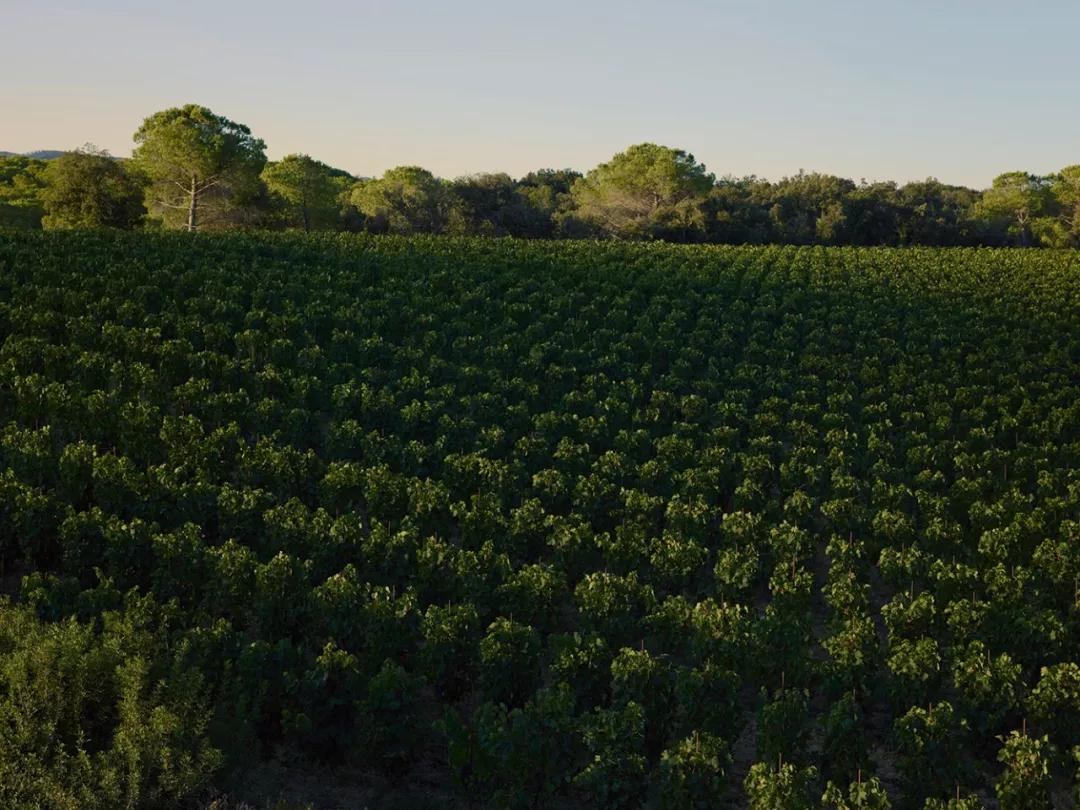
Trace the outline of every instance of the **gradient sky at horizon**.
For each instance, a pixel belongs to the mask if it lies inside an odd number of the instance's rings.
[[[994,0],[876,2],[768,0],[729,2],[566,0],[526,3],[479,0],[440,3],[309,0],[303,3],[192,0],[167,5],[123,0],[0,0],[0,150],[70,149],[90,141],[121,156],[131,153],[131,136],[146,114],[192,101],[246,124],[267,143],[270,158],[300,151],[359,175],[374,176],[395,165],[419,164],[446,178],[482,171],[505,171],[515,176],[540,167],[589,169],[632,143],[651,141],[687,149],[715,173],[779,178],[805,168],[866,180],[935,178],[980,187],[1007,169],[1049,172],[1080,161],[1080,2],[1005,3]]]

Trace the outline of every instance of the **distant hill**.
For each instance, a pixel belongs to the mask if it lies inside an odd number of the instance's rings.
[[[49,160],[54,159],[64,154],[66,150],[37,150],[37,151],[22,153],[16,153],[8,151],[0,151],[0,157],[7,156],[11,156],[19,154],[26,157],[42,160]]]

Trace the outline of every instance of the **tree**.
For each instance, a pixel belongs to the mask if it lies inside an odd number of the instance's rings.
[[[133,136],[137,146],[133,154],[133,162],[150,180],[148,199],[151,210],[162,215],[166,223],[178,225],[193,233],[201,226],[224,219],[227,214],[259,191],[259,175],[266,161],[263,141],[252,136],[250,129],[198,105],[189,104],[158,112],[148,117]]]
[[[897,203],[900,209],[898,216],[898,239],[901,244],[934,245],[948,246],[966,244],[975,240],[971,230],[971,213],[977,199],[977,192],[962,187],[948,186],[933,178],[922,181],[910,182],[897,190]]]
[[[449,184],[449,192],[453,199],[450,212],[451,230],[458,233],[503,236],[517,231],[517,223],[527,221],[527,201],[519,195],[516,183],[506,173],[487,173],[458,178]]]
[[[754,176],[739,178],[726,176],[719,179],[709,194],[703,208],[706,217],[709,241],[732,244],[762,244],[772,240],[772,226],[767,208],[759,202],[759,189],[769,188],[769,183]]]
[[[1061,240],[1061,246],[1073,246],[1080,245],[1080,164],[1064,168],[1051,179],[1051,192],[1059,212],[1055,221],[1056,229],[1066,237]]]
[[[568,169],[542,169],[528,173],[518,181],[518,194],[525,201],[526,221],[517,224],[521,231],[515,235],[546,238],[557,235],[574,236],[571,213],[573,206],[571,191],[573,184],[582,177],[581,173]]]
[[[351,203],[369,220],[369,227],[374,230],[408,234],[413,233],[437,233],[442,231],[447,219],[447,196],[442,183],[428,170],[415,166],[403,166],[386,171],[381,179],[361,181],[354,186],[350,196]]]
[[[338,216],[338,200],[350,175],[303,154],[289,154],[279,161],[268,163],[263,170],[261,176],[271,195],[283,210],[286,226],[299,227],[306,231],[316,228],[333,226]]]
[[[976,215],[985,220],[1007,222],[1008,232],[1016,237],[1021,247],[1030,244],[1032,221],[1046,210],[1052,199],[1049,193],[1049,186],[1046,179],[1026,172],[1015,171],[1000,175],[994,179],[992,187],[984,192],[983,196],[975,208]]]
[[[0,227],[39,228],[43,214],[41,195],[46,183],[45,172],[48,164],[44,161],[17,155],[0,156]]]
[[[554,195],[569,195],[575,182],[582,177],[581,173],[571,169],[563,169],[559,170],[549,168],[531,171],[518,181],[520,188],[549,188]]]
[[[847,243],[862,245],[894,245],[898,239],[900,208],[897,202],[897,186],[894,182],[863,183],[851,191],[847,196],[843,206],[847,224]]]
[[[757,186],[756,191],[767,195],[762,202],[767,205],[774,233],[783,242],[798,244],[835,244],[847,240],[849,227],[844,202],[857,188],[852,181],[834,176],[801,171],[792,177],[786,177],[774,185]]]
[[[45,172],[46,186],[41,195],[45,213],[42,225],[47,229],[110,227],[128,229],[138,224],[145,212],[141,183],[127,171],[122,163],[113,159],[107,152],[88,144],[79,150],[68,152],[50,162]]]
[[[691,230],[704,226],[699,204],[712,187],[715,178],[686,151],[645,143],[632,146],[596,168],[574,183],[572,191],[578,217],[605,232],[621,238],[654,237],[666,234],[688,238]]]

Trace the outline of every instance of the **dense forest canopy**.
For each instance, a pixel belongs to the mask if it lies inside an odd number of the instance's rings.
[[[1005,171],[985,191],[948,185],[931,178],[902,185],[891,182],[866,183],[810,171],[771,182],[754,176],[716,178],[687,151],[648,143],[634,145],[583,175],[573,170],[540,169],[516,180],[503,173],[483,173],[445,181],[420,166],[393,167],[377,178],[358,178],[307,155],[295,154],[267,163],[264,143],[245,126],[191,103],[150,115],[134,134],[137,146],[131,160],[116,160],[90,146],[63,158],[47,173],[45,161],[21,156],[0,156],[0,228],[55,228],[88,227],[216,229],[253,228],[564,238],[655,239],[693,243],[1080,247],[1080,164],[1046,176],[1020,171]]]

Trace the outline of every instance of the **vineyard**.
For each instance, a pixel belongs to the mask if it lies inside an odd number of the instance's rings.
[[[56,234],[0,235],[0,806],[57,808],[205,806],[288,800],[290,806],[568,808],[1061,808],[1075,805],[1080,742],[1080,253],[1067,251],[709,246],[321,235]],[[253,776],[275,769],[352,791],[352,805],[284,776],[271,790]]]

